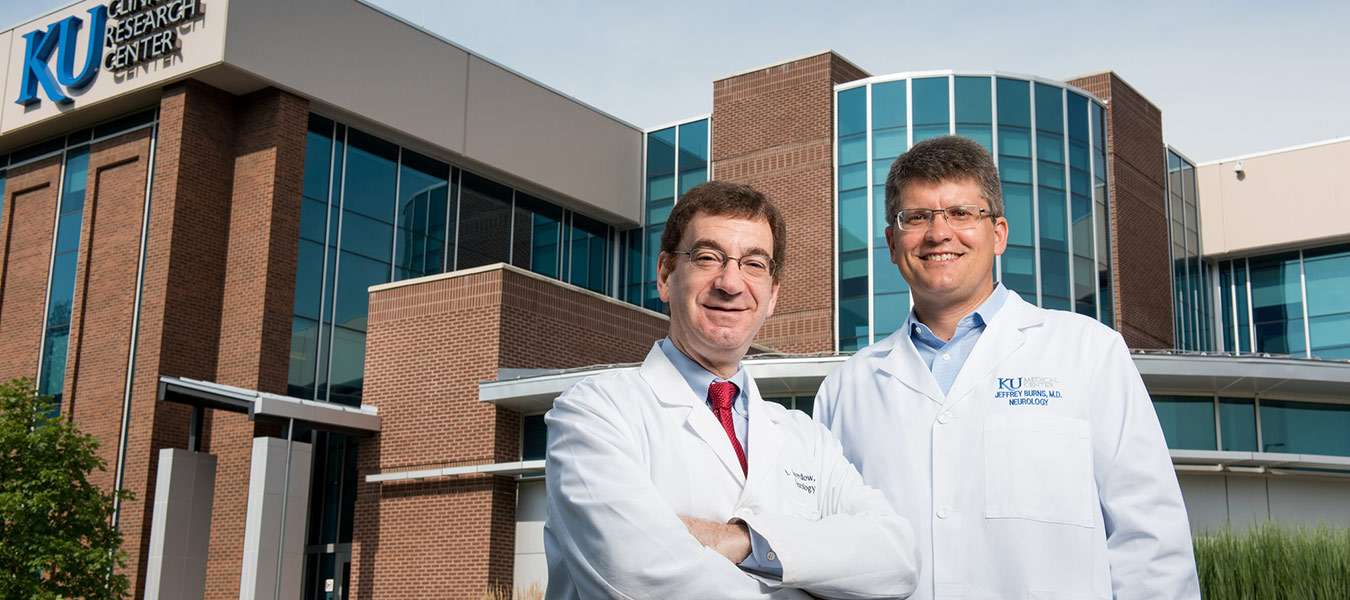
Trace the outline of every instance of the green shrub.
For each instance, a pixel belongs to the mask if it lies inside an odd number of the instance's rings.
[[[1243,532],[1227,530],[1196,536],[1194,543],[1196,562],[1204,598],[1211,600],[1257,600],[1276,599],[1342,600],[1350,598],[1350,529],[1283,527],[1268,523]]]

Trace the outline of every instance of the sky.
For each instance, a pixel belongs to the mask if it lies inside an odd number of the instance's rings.
[[[1216,2],[1143,0],[1136,2],[893,2],[813,1],[744,2],[687,0],[679,2],[557,0],[550,2],[491,1],[369,0],[380,7],[483,56],[640,127],[652,127],[711,111],[713,79],[831,49],[875,75],[930,69],[1000,70],[1062,80],[1111,69],[1161,109],[1165,141],[1198,163],[1350,135],[1350,44],[1343,32],[1350,19],[1350,2]],[[70,2],[66,0],[13,0],[0,3],[0,30]]]

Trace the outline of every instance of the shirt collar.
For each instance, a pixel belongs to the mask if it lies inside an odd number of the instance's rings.
[[[956,331],[952,337],[953,341],[960,334],[966,331],[985,327],[1005,303],[1009,292],[1001,283],[996,283],[991,295],[973,311],[958,321]],[[917,341],[921,341],[930,346],[940,348],[951,340],[945,341],[935,335],[928,326],[917,319],[913,310],[911,310],[904,326],[909,331],[912,338]]]
[[[709,385],[717,381],[730,381],[737,386],[738,393],[733,404],[733,411],[739,414],[745,414],[746,410],[747,386],[747,376],[744,369],[738,365],[738,369],[730,378],[724,379],[713,374],[687,356],[676,347],[668,336],[657,343],[667,358],[689,385],[699,399],[707,403]]]

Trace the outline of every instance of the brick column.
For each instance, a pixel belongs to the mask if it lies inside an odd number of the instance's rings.
[[[399,483],[367,483],[364,478],[371,473],[520,460],[520,415],[478,400],[478,383],[496,379],[500,368],[559,368],[642,360],[654,341],[667,333],[667,320],[661,315],[505,265],[493,266],[399,282],[371,293],[364,401],[380,409],[382,433],[361,444],[353,537],[351,588],[356,598],[444,597],[478,599],[493,585],[511,586],[515,539],[516,482],[508,478],[478,475]]]
[[[53,230],[62,160],[59,156],[9,170],[3,196],[4,208],[0,217],[0,338],[6,345],[5,351],[0,353],[0,379],[7,380],[16,377],[28,377],[36,379],[40,345],[42,340],[48,271],[50,264]]]
[[[775,315],[769,319],[757,337],[757,342],[786,352],[818,352],[834,350],[834,324],[833,137],[834,85],[868,76],[864,71],[832,52],[828,52],[715,81],[712,123],[713,176],[717,179],[747,183],[767,194],[781,210],[787,222],[789,245],[788,262]]]
[[[1117,328],[1131,348],[1174,348],[1171,291],[1171,267],[1165,192],[1166,169],[1160,110],[1112,71],[1067,81],[1095,95],[1106,103],[1106,137],[1114,314]]]

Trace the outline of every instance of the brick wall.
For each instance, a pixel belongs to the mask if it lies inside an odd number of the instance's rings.
[[[100,439],[99,453],[108,465],[116,465],[135,295],[135,288],[152,131],[143,129],[92,145],[75,282],[65,380],[66,407],[82,430]],[[110,471],[96,474],[91,480],[106,488],[112,488],[115,475]]]
[[[817,352],[834,350],[833,314],[834,288],[833,174],[832,170],[834,85],[868,76],[865,72],[831,52],[825,53],[715,81],[712,122],[712,156],[715,178],[750,184],[768,195],[779,207],[787,222],[789,244],[786,267],[775,315],[765,323],[756,342],[787,352]]]
[[[1166,172],[1160,110],[1114,73],[1106,72],[1077,79],[1067,82],[1094,94],[1106,103],[1108,189],[1110,196],[1112,275],[1115,292],[1114,303],[1117,327],[1131,348],[1170,348],[1174,347],[1168,231],[1165,201],[1165,182]]]
[[[377,438],[363,441],[359,450],[358,490],[353,537],[352,588],[358,598],[442,597],[479,598],[490,584],[511,585],[514,547],[515,482],[504,477],[470,476],[405,483],[365,483],[364,476],[377,472],[519,460],[520,416],[478,401],[478,383],[495,379],[500,368],[561,368],[641,360],[668,328],[665,317],[505,265],[494,266],[408,281],[371,293],[364,401],[379,408],[383,430]]]
[[[0,353],[0,379],[7,380],[16,377],[37,377],[48,271],[50,264],[53,229],[62,159],[58,156],[9,170],[3,195],[4,209],[0,221],[0,340],[4,340],[6,350]]]

